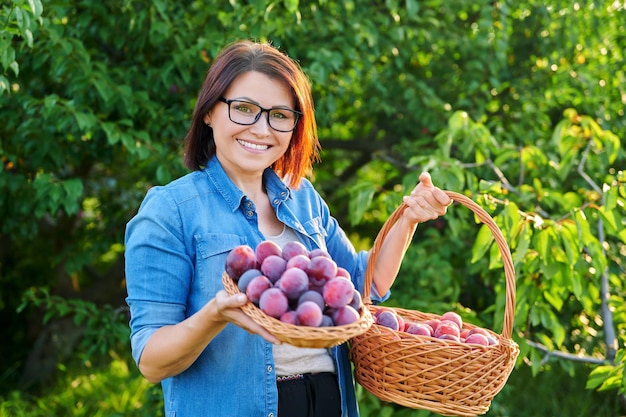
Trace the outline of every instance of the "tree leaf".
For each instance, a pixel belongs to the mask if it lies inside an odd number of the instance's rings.
[[[74,114],[78,125],[81,130],[84,131],[90,130],[95,124],[96,118],[90,113],[86,113],[77,111]]]
[[[613,233],[618,230],[618,226],[614,211],[608,209],[604,206],[598,208],[598,212],[603,219],[605,224],[609,229],[609,233]]]
[[[531,233],[530,226],[529,222],[525,221],[520,223],[518,236],[512,256],[513,260],[515,266],[520,265],[526,255],[528,251],[531,239]]]
[[[559,236],[567,257],[567,261],[571,268],[573,268],[580,254],[579,241],[576,231],[575,225],[571,222],[563,222],[557,226],[560,231]]]
[[[364,181],[356,184],[350,191],[350,197],[349,208],[350,220],[352,224],[358,224],[362,219],[364,214],[370,207],[376,189],[373,183]]]
[[[543,293],[544,297],[557,311],[561,310],[564,302],[561,294],[560,294],[556,291],[554,291],[558,293],[554,294],[549,291],[544,291]],[[551,290],[553,291],[556,289],[552,288]]]
[[[32,11],[34,17],[37,19],[41,16],[43,11],[43,7],[41,1],[39,0],[28,0],[29,5]]]
[[[490,230],[487,226],[483,224],[480,228],[477,234],[474,244],[472,248],[472,255],[471,262],[475,263],[482,259],[485,254],[490,247],[494,239],[493,235]]]

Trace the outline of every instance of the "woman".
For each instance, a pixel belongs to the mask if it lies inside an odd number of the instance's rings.
[[[357,252],[306,177],[318,155],[318,143],[310,85],[297,63],[270,45],[241,40],[226,47],[214,61],[202,86],[186,138],[184,160],[191,173],[166,185],[152,188],[126,230],[126,274],[133,355],[142,374],[150,381],[162,383],[166,416],[186,417],[203,416],[358,416],[355,391],[345,344],[331,349],[302,349],[284,345],[240,310],[247,300],[245,295],[228,296],[220,283],[227,253],[238,245],[246,244],[254,248],[260,241],[273,240],[281,244],[296,239],[309,249],[324,248],[340,266],[349,271],[356,288],[362,291],[368,251]],[[387,236],[377,259],[371,298],[377,301],[385,300],[418,223],[444,214],[450,198],[433,185],[428,174],[422,174],[419,185],[404,200],[408,208]]]

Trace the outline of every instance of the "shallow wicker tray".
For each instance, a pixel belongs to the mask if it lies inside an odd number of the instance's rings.
[[[267,330],[282,342],[298,347],[326,348],[341,344],[347,341],[351,338],[359,335],[365,332],[374,323],[369,308],[364,308],[360,318],[357,322],[347,325],[327,327],[319,327],[301,326],[284,323],[273,317],[267,315],[260,309],[251,302],[247,302],[242,308],[245,314]],[[241,293],[235,282],[224,272],[222,276],[222,281],[225,289],[229,294],[233,295]]]
[[[358,383],[380,399],[411,408],[428,410],[445,416],[477,416],[487,412],[494,397],[504,386],[515,364],[519,351],[518,346],[511,338],[515,306],[515,271],[508,246],[500,230],[490,216],[475,202],[461,194],[446,191],[447,195],[457,202],[469,208],[491,230],[502,256],[506,281],[506,301],[502,334],[489,331],[498,341],[498,345],[484,346],[409,334],[374,324],[365,333],[350,339],[350,354],[355,370],[355,377]],[[366,274],[364,300],[373,315],[379,307],[371,305],[369,290],[373,277],[373,266],[382,243],[390,229],[407,207],[403,203],[390,217],[379,232],[371,252]],[[408,321],[424,321],[441,316],[400,308],[391,308]],[[464,322],[464,328],[477,327]]]

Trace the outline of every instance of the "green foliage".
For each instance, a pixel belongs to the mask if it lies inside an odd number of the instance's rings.
[[[20,391],[11,391],[5,396],[0,394],[0,417],[38,417],[61,416],[86,417],[156,417],[163,416],[162,394],[158,385],[151,384],[142,377],[127,357],[119,357],[112,353],[106,365],[96,365],[85,363],[74,364],[60,372],[54,385],[46,390],[38,398]]]
[[[12,4],[3,5],[0,14],[0,26],[2,26],[2,31],[0,34],[0,64],[4,73],[10,70],[15,76],[19,75],[20,68],[15,56],[25,48],[33,48],[34,42],[34,33],[41,22],[41,17],[43,9],[40,0],[33,0],[25,1],[13,1]],[[10,88],[9,81],[6,76],[0,74],[0,94],[8,92]],[[12,45],[17,39],[17,49]]]
[[[616,389],[623,394],[626,393],[626,352],[622,350],[617,353],[615,364],[599,366],[591,371],[590,376],[587,382],[587,388],[593,389],[596,388],[601,391],[611,390]]]
[[[313,84],[324,162],[316,168],[315,183],[358,247],[368,247],[388,215],[415,184],[421,170],[429,171],[438,186],[469,195],[492,215],[510,246],[517,274],[517,307],[513,334],[523,353],[512,377],[527,372],[549,386],[588,378],[586,388],[624,395],[626,204],[624,88],[626,78],[624,5],[619,2],[491,2],[390,0],[365,4],[324,0],[304,2],[271,0],[214,2],[63,1],[14,0],[0,7],[0,218],[0,317],[8,335],[0,350],[1,369],[19,369],[32,342],[25,323],[38,321],[36,313],[42,307],[52,317],[71,316],[87,329],[80,356],[98,357],[127,350],[123,306],[123,231],[147,189],[183,174],[180,147],[200,83],[215,54],[227,41],[243,38],[270,40],[300,62]],[[465,208],[453,206],[442,219],[419,226],[389,304],[438,313],[455,308],[470,322],[496,329],[501,328],[505,290],[500,255],[489,232]],[[7,403],[34,415],[67,414],[79,396],[61,380],[58,391],[34,406],[26,394],[13,393]],[[363,395],[364,415],[427,415],[387,405]],[[123,386],[112,371],[104,396],[125,404],[144,404],[136,398],[117,399],[114,386]],[[494,401],[492,415],[518,415],[524,404],[508,409],[505,402]],[[105,404],[102,412],[147,415],[138,409],[124,411]],[[15,374],[2,373],[1,386],[14,386]],[[587,398],[579,392],[586,384],[572,384],[571,398]],[[2,412],[20,416],[2,400]],[[583,407],[579,404],[561,414],[574,415]],[[536,384],[525,378],[516,391]],[[571,361],[572,356],[587,361],[583,366]],[[596,409],[597,415],[611,415],[609,411]],[[553,401],[544,395],[537,403]]]
[[[129,333],[127,308],[113,309],[110,305],[98,306],[92,302],[76,299],[67,299],[52,294],[45,288],[31,289],[25,292],[22,304],[18,308],[18,313],[30,307],[43,310],[43,324],[47,324],[50,320],[71,316],[75,326],[83,326],[85,330],[81,338],[78,351],[85,362],[91,360],[93,355],[101,356],[110,351],[119,351],[121,347],[125,345]]]

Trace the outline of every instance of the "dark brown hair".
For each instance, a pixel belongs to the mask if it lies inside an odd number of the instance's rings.
[[[210,111],[234,80],[243,73],[254,71],[262,73],[269,77],[286,83],[292,91],[297,108],[302,114],[293,132],[290,144],[284,155],[271,166],[278,174],[287,179],[289,185],[297,189],[302,177],[311,174],[312,165],[319,157],[319,144],[310,84],[305,74],[295,61],[269,44],[242,40],[230,44],[220,52],[208,71],[196,103],[190,127],[185,137],[184,156],[184,163],[191,170],[200,170],[216,152],[213,130],[204,123],[204,118]]]

